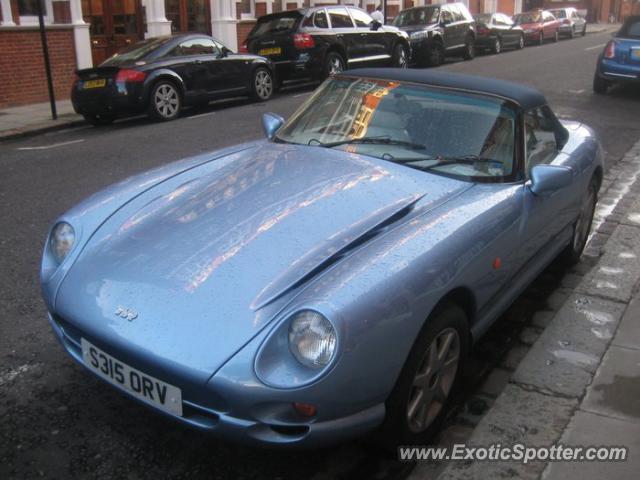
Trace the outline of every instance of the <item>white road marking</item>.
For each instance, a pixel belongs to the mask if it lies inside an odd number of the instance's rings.
[[[11,381],[21,374],[26,372],[31,369],[34,365],[26,364],[18,367],[14,369],[8,371],[7,373],[0,375],[0,386],[1,386]]]
[[[569,93],[574,94],[581,94],[585,92],[585,89],[580,89],[578,90],[569,90]]]
[[[606,46],[606,42],[605,44],[600,44],[586,48],[583,50],[588,51],[596,49],[599,49],[605,46]]]
[[[310,95],[312,93],[310,92],[304,92],[306,93],[302,93],[294,95],[293,94],[293,98],[298,98],[304,96]]]
[[[48,145],[43,146],[27,147],[20,147],[15,150],[44,150],[68,145],[73,144],[84,142],[84,139],[78,139],[76,140],[75,140],[64,142]]]
[[[199,118],[201,117],[213,115],[217,113],[217,112],[213,111],[215,112],[209,112],[200,114],[187,117],[187,118],[192,119]]]

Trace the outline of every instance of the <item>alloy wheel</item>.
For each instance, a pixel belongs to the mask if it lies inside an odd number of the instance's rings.
[[[525,35],[520,35],[519,43],[518,47],[520,48],[518,49],[523,49],[525,45],[524,36]]]
[[[172,85],[165,83],[156,88],[154,102],[157,112],[164,118],[171,118],[178,112],[180,100],[178,92]]]
[[[574,229],[573,250],[580,253],[587,241],[595,209],[596,199],[595,188],[589,188],[588,195],[584,202],[579,216]]]
[[[420,433],[426,430],[436,418],[447,400],[455,379],[461,352],[461,345],[460,336],[455,328],[446,328],[437,335],[426,351],[416,374],[413,380],[411,392],[407,403],[406,416],[408,427],[414,433]]]
[[[273,81],[271,75],[265,70],[258,70],[255,76],[254,81],[254,85],[256,94],[260,99],[265,100],[269,99],[273,92]]]
[[[397,53],[396,67],[401,68],[407,68],[407,58],[405,50],[405,48],[399,45]]]
[[[501,51],[501,42],[499,38],[496,38],[494,46],[494,53],[499,54]]]
[[[341,73],[344,69],[342,61],[339,56],[334,56],[330,59],[329,64],[329,75],[332,76]]]

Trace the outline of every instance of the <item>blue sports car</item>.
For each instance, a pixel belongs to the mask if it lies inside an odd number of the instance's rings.
[[[437,429],[469,348],[543,269],[558,256],[569,262],[578,262],[588,236],[603,172],[603,152],[591,129],[577,122],[560,122],[537,90],[503,81],[428,71],[366,69],[342,73],[325,81],[288,121],[269,113],[262,119],[267,138],[180,161],[129,179],[93,196],[58,218],[47,239],[40,277],[52,327],[68,353],[95,375],[160,413],[221,437],[249,444],[319,446],[375,430],[385,442],[411,444],[426,441]]]
[[[640,16],[628,16],[621,28],[607,44],[604,50],[599,56],[593,82],[593,89],[595,93],[602,94],[606,93],[610,85],[617,83],[640,83]]]

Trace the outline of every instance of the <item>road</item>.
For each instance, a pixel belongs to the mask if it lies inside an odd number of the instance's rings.
[[[82,127],[0,144],[0,351],[0,478],[229,478],[336,479],[353,477],[401,478],[409,467],[385,458],[358,441],[317,452],[290,452],[249,449],[221,442],[164,420],[88,375],[65,354],[50,331],[39,294],[38,265],[46,232],[58,215],[94,191],[130,175],[174,160],[262,136],[260,115],[270,110],[287,117],[312,93],[313,85],[288,88],[267,104],[253,104],[243,99],[216,103],[196,111],[191,111],[175,122],[158,124],[139,117],[104,128]],[[553,109],[563,118],[588,122],[602,138],[610,166],[640,137],[640,123],[637,119],[640,92],[620,87],[604,97],[591,94],[591,83],[596,57],[610,36],[608,32],[497,55],[484,55],[471,62],[453,61],[440,69],[503,78],[533,85],[543,91]],[[481,350],[488,351],[493,344],[485,342]],[[546,291],[555,287],[552,281]]]

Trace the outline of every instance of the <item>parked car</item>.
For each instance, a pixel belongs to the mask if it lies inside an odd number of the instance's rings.
[[[504,47],[511,47],[519,49],[523,49],[525,43],[523,30],[520,26],[516,25],[510,17],[504,14],[499,13],[475,14],[474,17],[476,24],[476,48],[487,50],[497,54],[501,52]]]
[[[409,34],[411,43],[412,55],[412,61],[420,65],[427,65],[436,66],[442,64],[447,56],[461,56],[467,60],[473,59],[475,55],[475,21],[465,5],[461,3],[445,3],[412,8],[401,11],[394,20],[394,25]]]
[[[216,98],[247,94],[256,100],[267,101],[272,95],[275,83],[273,66],[269,60],[255,55],[234,53],[222,43],[211,37],[199,34],[191,34],[153,38],[141,41],[112,56],[96,68],[77,70],[71,96],[74,109],[90,123],[97,125],[112,123],[118,116],[147,112],[154,119],[165,121],[177,118],[183,106],[204,103]]]
[[[535,43],[542,46],[544,41],[550,39],[557,43],[559,36],[560,22],[548,11],[544,10],[539,10],[518,14],[513,17],[514,22],[522,28],[525,34],[525,43]]]
[[[551,13],[559,20],[560,24],[559,34],[573,39],[576,35],[586,36],[587,23],[586,19],[580,15],[576,9],[572,7],[565,8],[562,8],[550,10]]]
[[[251,31],[243,46],[245,50],[268,57],[276,64],[279,80],[303,78],[323,79],[348,68],[371,66],[392,66],[403,68],[407,66],[410,55],[408,36],[393,26],[384,26],[372,19],[368,13],[358,8],[338,5],[334,7],[319,7],[280,12],[260,17]]]
[[[605,94],[610,86],[617,83],[640,83],[640,16],[628,16],[621,28],[615,35],[613,39],[609,41],[598,59],[593,82],[594,93]]]
[[[287,121],[270,113],[262,119],[267,138],[201,155],[144,173],[106,189],[60,216],[47,238],[41,266],[41,285],[53,330],[69,354],[90,372],[157,412],[225,439],[257,445],[317,446],[378,430],[381,440],[408,445],[422,445],[438,428],[468,350],[554,258],[576,263],[586,243],[603,173],[602,150],[591,129],[577,122],[559,121],[537,90],[503,81],[446,72],[400,69],[360,69],[330,77]]]

